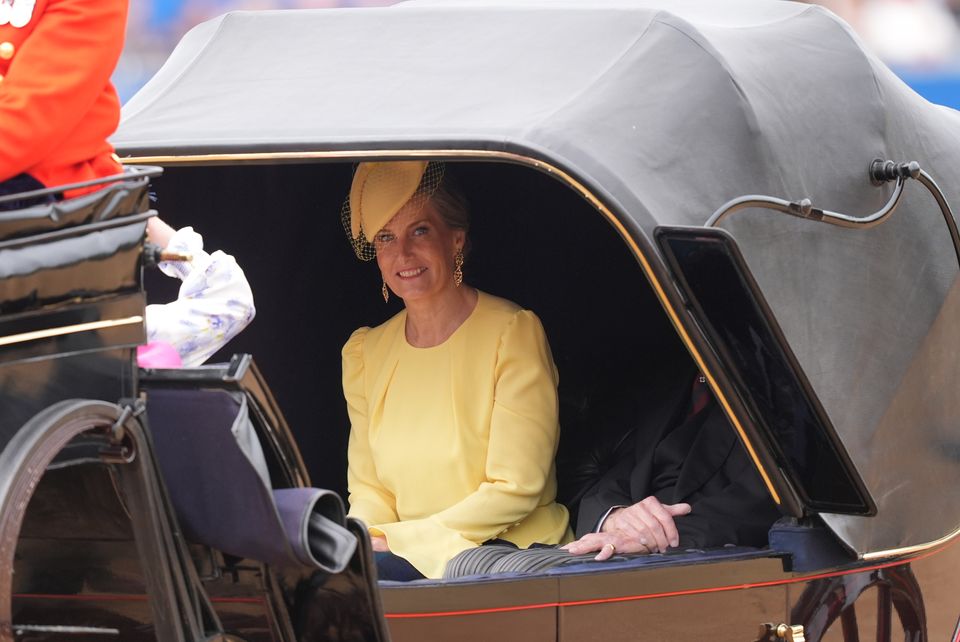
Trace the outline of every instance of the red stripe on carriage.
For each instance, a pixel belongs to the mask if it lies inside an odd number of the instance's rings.
[[[443,617],[486,614],[563,607],[569,607],[635,601],[650,599],[722,592],[767,587],[805,582],[866,572],[903,565],[922,560],[939,552],[942,548],[913,557],[896,561],[848,570],[809,575],[781,580],[666,592],[572,601],[543,603],[524,605],[453,611],[410,613],[385,613],[386,619],[405,619]],[[960,626],[953,641],[960,642]]]

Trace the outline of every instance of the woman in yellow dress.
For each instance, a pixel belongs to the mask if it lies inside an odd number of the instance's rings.
[[[360,259],[376,259],[383,278],[382,296],[392,293],[403,300],[405,309],[379,327],[356,329],[343,348],[343,386],[351,422],[348,452],[349,514],[367,523],[382,579],[440,578],[447,562],[459,552],[498,538],[525,548],[533,543],[556,544],[570,540],[567,509],[557,502],[554,460],[559,436],[556,370],[542,325],[536,315],[506,300],[476,290],[462,281],[469,221],[463,197],[443,177],[443,164],[406,161],[363,163],[357,169],[343,212],[344,226]]]

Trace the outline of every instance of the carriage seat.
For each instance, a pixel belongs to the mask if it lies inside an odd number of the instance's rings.
[[[347,566],[357,547],[356,537],[346,528],[346,518],[342,500],[333,492],[312,488],[274,488],[269,473],[269,466],[250,415],[247,398],[242,392],[212,389],[153,389],[147,388],[147,414],[158,462],[180,525],[188,538],[234,556],[253,559],[277,566],[316,569],[338,574]]]
[[[557,501],[565,505],[570,513],[571,527],[574,531],[580,501],[584,495],[600,481],[604,474],[623,458],[630,456],[634,446],[635,428],[632,424],[609,423],[605,424],[592,424],[588,421],[567,424],[562,424],[560,444],[557,457],[557,478],[558,488]]]
[[[562,382],[560,393],[560,416],[561,434],[556,461],[558,488],[557,500],[569,509],[572,528],[574,528],[581,498],[620,460],[631,455],[635,441],[637,420],[653,400],[647,399],[644,393],[651,387],[646,383],[650,374],[641,373],[614,381],[595,379],[590,384],[573,391],[565,390]]]

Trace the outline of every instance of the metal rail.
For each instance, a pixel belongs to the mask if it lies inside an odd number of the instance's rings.
[[[951,237],[958,260],[960,263],[960,235],[951,209],[943,193],[933,179],[925,171],[920,170],[917,180],[928,189],[936,201],[944,217],[947,226],[950,232]]]
[[[67,184],[59,186],[49,187],[23,192],[13,193],[0,197],[0,204],[46,196],[53,196],[62,195],[67,191],[118,182],[130,182],[140,179],[148,179],[163,174],[163,168],[148,166],[126,166],[123,172],[105,177]]]
[[[758,195],[747,195],[730,200],[718,209],[705,223],[705,227],[716,227],[731,214],[744,209],[753,208],[769,209],[800,218],[834,225],[851,229],[868,229],[881,224],[892,214],[899,204],[907,179],[915,179],[927,189],[937,202],[949,230],[959,267],[960,263],[960,235],[951,209],[943,193],[932,178],[920,166],[916,161],[897,163],[876,158],[870,165],[868,174],[872,184],[879,186],[893,180],[895,184],[893,192],[885,205],[875,213],[860,217],[814,208],[810,200],[789,201],[774,197]]]

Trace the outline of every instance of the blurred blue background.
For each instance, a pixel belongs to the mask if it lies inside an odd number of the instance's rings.
[[[122,101],[126,102],[161,66],[182,36],[191,28],[201,22],[233,10],[293,9],[316,8],[373,7],[395,4],[398,0],[129,0],[129,15],[125,47],[113,79]]]
[[[816,0],[847,21],[867,46],[890,65],[911,87],[931,101],[960,109],[960,29],[958,23],[960,0]],[[161,66],[184,33],[196,24],[232,10],[357,7],[373,7],[393,4],[398,0],[131,0],[126,45],[113,79],[123,101],[128,100]]]

